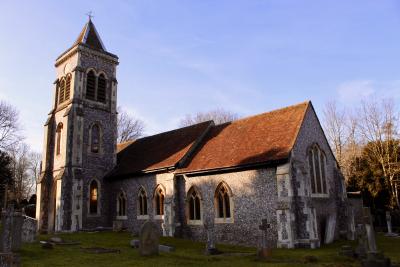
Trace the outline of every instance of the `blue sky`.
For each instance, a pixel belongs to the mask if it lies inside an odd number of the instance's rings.
[[[325,102],[335,99],[348,107],[355,106],[362,97],[391,97],[400,105],[400,1],[352,0],[321,1],[279,0],[231,0],[171,1],[167,0],[119,1],[27,1],[1,0],[0,5],[0,98],[8,101],[20,110],[20,117],[27,143],[37,150],[42,150],[43,125],[50,110],[52,95],[52,84],[55,79],[54,64],[56,57],[72,45],[87,20],[85,13],[92,9],[94,16],[94,22],[108,51],[117,54],[120,59],[117,75],[119,105],[146,122],[147,135],[175,128],[184,115],[221,107],[246,116],[311,99],[320,117]]]

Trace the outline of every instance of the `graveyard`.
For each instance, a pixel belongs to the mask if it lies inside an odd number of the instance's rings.
[[[360,262],[352,258],[338,255],[343,245],[351,245],[354,249],[357,245],[357,241],[337,241],[332,244],[324,246],[318,249],[272,249],[270,258],[265,261],[257,260],[257,248],[217,244],[217,249],[222,253],[217,255],[205,255],[204,251],[206,247],[206,243],[194,242],[189,240],[167,237],[160,237],[160,244],[174,247],[176,251],[168,252],[161,252],[157,255],[149,256],[140,256],[138,249],[132,248],[129,241],[139,237],[132,237],[131,232],[104,232],[61,234],[57,236],[65,240],[66,244],[54,245],[53,249],[44,249],[39,242],[23,244],[20,251],[21,259],[21,266],[94,266],[98,267],[105,266],[216,266],[332,266],[360,266]],[[377,247],[384,252],[386,257],[391,257],[393,267],[400,264],[400,237],[387,237],[380,232],[377,236]],[[48,235],[40,235],[37,240],[47,240],[53,237]],[[92,252],[88,248],[98,248]],[[101,251],[101,247],[108,250]]]

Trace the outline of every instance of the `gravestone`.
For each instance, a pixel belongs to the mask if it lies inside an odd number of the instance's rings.
[[[325,232],[325,238],[324,242],[325,244],[329,244],[333,242],[334,241],[334,237],[336,224],[336,215],[330,215],[327,220],[327,222]]]
[[[204,221],[204,230],[205,228],[207,238],[205,252],[206,255],[213,255],[220,254],[220,253],[216,247],[215,242],[215,238],[214,219],[209,216],[207,216]]]
[[[22,243],[22,232],[23,220],[24,220],[23,216],[21,212],[14,212],[13,217],[12,232],[11,230],[12,236],[12,247],[11,247],[13,252],[16,252],[20,250]]]
[[[265,260],[269,258],[271,254],[271,245],[268,239],[268,232],[270,228],[270,224],[268,223],[267,219],[263,219],[261,224],[259,227],[259,228],[262,232],[262,236],[259,249],[258,247],[257,255],[259,260]]]
[[[27,243],[31,243],[35,241],[36,240],[37,228],[37,220],[33,218],[26,216],[24,216],[23,224],[22,229],[22,242]]]
[[[174,234],[174,227],[173,223],[171,203],[165,203],[164,210],[165,208],[164,216],[163,225],[162,223],[163,236],[171,236],[171,238]]]
[[[141,228],[139,239],[140,239],[139,248],[139,253],[141,256],[145,256],[156,255],[159,253],[159,243],[160,233],[158,228],[156,224],[152,222],[148,221],[146,222],[145,222]]]
[[[367,258],[362,260],[361,265],[364,267],[390,267],[391,265],[390,259],[384,257],[383,253],[379,252],[378,252],[376,243],[375,234],[370,208],[364,206],[363,211],[363,218],[366,231],[367,234],[368,246]]]
[[[19,257],[15,252],[20,249],[21,241],[21,229],[22,223],[18,221],[19,216],[22,218],[20,213],[15,214],[13,205],[9,205],[6,209],[2,211],[2,223],[0,241],[0,266],[19,266]]]
[[[364,224],[358,224],[356,230],[356,235],[358,240],[358,244],[356,249],[355,252],[358,258],[365,258],[367,253],[367,239],[366,232]]]
[[[391,216],[390,211],[386,211],[386,219],[388,231],[386,235],[385,233],[385,236],[392,237],[396,237],[399,235],[397,234],[392,232]]]
[[[367,235],[368,245],[368,252],[377,252],[377,248],[375,234],[370,208],[366,207],[364,207],[363,210],[363,218],[366,231]]]

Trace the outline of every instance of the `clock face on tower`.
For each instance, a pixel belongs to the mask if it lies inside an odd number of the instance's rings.
[[[66,63],[64,67],[64,75],[70,72],[71,70],[71,64],[70,63]]]

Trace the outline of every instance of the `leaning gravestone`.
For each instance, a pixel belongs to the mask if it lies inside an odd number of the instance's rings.
[[[270,227],[270,225],[267,220],[268,219],[263,219],[261,224],[258,228],[262,231],[262,235],[260,247],[259,246],[257,253],[259,261],[260,260],[266,260],[270,257],[271,253],[271,247],[270,243],[268,239],[268,231]]]
[[[363,218],[366,231],[367,234],[368,246],[367,258],[361,261],[363,267],[390,267],[391,263],[389,258],[385,258],[382,252],[378,252],[376,243],[375,234],[370,208],[364,206],[363,211]]]
[[[159,243],[160,233],[158,228],[156,224],[152,222],[148,221],[146,222],[145,222],[141,229],[139,239],[139,255],[144,256],[157,255],[159,251]]]

